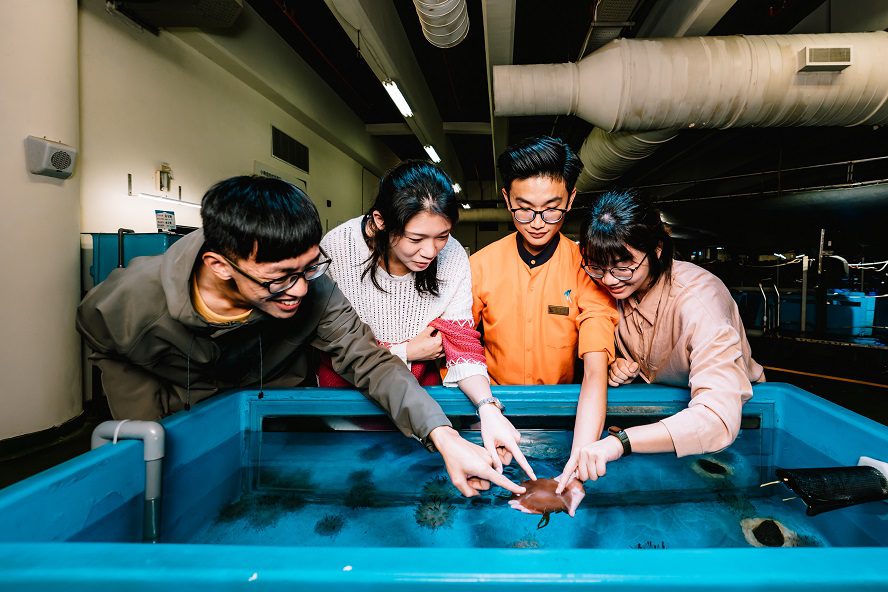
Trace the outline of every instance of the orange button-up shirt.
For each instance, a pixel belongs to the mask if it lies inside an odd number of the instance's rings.
[[[551,259],[544,264],[531,268],[521,258],[517,250],[516,232],[480,250],[470,258],[473,289],[473,315],[476,324],[482,331],[489,376],[493,384],[560,384],[573,382],[575,359],[587,352],[607,352],[609,364],[614,358],[614,331],[618,318],[614,303],[581,269],[581,256],[577,245],[562,235]]]

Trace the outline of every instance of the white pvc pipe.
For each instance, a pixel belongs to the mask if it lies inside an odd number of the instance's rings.
[[[751,126],[845,126],[888,123],[888,67],[884,64],[888,51],[888,32],[768,36],[741,36],[615,40],[577,63],[494,67],[494,99],[496,116],[555,114],[575,114],[602,129],[633,131],[690,128],[725,128]],[[805,47],[851,47],[852,65],[839,72],[799,72],[799,55]]]
[[[433,45],[440,48],[448,48],[457,45],[467,36],[469,28],[468,12],[465,0],[414,0],[415,8],[425,37]]]
[[[162,460],[165,454],[165,430],[158,422],[130,420],[106,421],[100,424],[94,429],[91,439],[91,448],[95,449],[109,443],[116,444],[118,440],[135,439],[143,441],[143,457],[145,461],[145,507],[143,521],[143,539],[148,542],[158,542],[160,535],[160,514],[162,491]]]

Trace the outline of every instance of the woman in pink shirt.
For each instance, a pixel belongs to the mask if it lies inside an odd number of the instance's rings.
[[[713,274],[691,263],[673,260],[673,242],[657,211],[632,193],[611,192],[600,197],[580,228],[580,244],[584,270],[616,300],[620,318],[616,333],[617,358],[609,369],[609,385],[614,388],[640,378],[646,382],[690,388],[689,407],[656,423],[630,427],[602,439],[588,426],[601,426],[603,410],[578,404],[574,444],[561,479],[562,487],[575,472],[583,481],[605,475],[606,464],[632,452],[643,453],[675,452],[679,456],[712,452],[726,448],[736,439],[740,426],[742,406],[752,395],[751,383],[764,381],[763,368],[751,358],[750,349],[736,304],[724,284]]]

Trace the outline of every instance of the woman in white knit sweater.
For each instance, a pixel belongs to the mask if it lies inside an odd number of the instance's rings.
[[[518,446],[520,434],[502,414],[502,405],[491,394],[484,355],[472,317],[471,273],[468,258],[463,248],[450,233],[458,218],[458,205],[450,178],[438,167],[426,161],[406,161],[388,172],[380,181],[378,194],[368,213],[334,228],[321,240],[321,247],[333,261],[328,273],[351,302],[362,320],[371,328],[378,342],[404,361],[423,386],[441,384],[437,360],[446,361],[445,386],[458,386],[476,406],[480,418],[483,443],[499,471],[514,458],[530,478],[536,478]],[[327,360],[322,358],[318,376],[320,386],[344,386],[348,384],[334,372]]]

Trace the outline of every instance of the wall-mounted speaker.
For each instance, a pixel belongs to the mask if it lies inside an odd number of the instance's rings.
[[[31,173],[64,179],[69,178],[73,173],[77,154],[77,150],[70,146],[64,144],[33,136],[28,136],[26,140],[26,152],[28,168]]]

